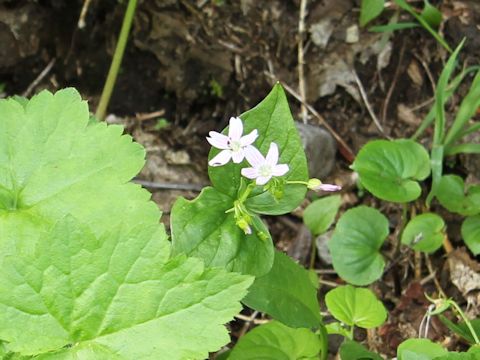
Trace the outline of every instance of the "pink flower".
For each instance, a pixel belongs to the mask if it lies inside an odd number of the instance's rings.
[[[258,137],[258,133],[256,129],[250,132],[248,135],[242,136],[243,132],[243,124],[241,119],[237,117],[231,117],[229,123],[228,136],[222,134],[214,131],[209,132],[209,137],[207,137],[207,141],[214,147],[222,150],[213,158],[209,161],[209,165],[215,167],[224,165],[230,161],[231,158],[234,163],[241,163],[245,156],[245,149],[251,146]]]
[[[248,168],[243,168],[240,173],[245,177],[251,179],[256,179],[256,185],[264,185],[274,176],[276,177],[285,175],[289,170],[288,164],[277,164],[279,157],[278,146],[272,142],[265,158],[263,156],[255,147],[251,146],[246,150],[245,155],[248,161],[252,167]]]
[[[323,184],[319,179],[313,178],[308,181],[307,186],[310,189],[316,191],[322,191],[331,192],[340,191],[342,187],[334,184]]]

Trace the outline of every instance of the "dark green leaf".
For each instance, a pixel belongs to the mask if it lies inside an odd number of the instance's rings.
[[[332,238],[328,244],[332,257],[334,268],[343,279],[355,285],[367,285],[380,278],[382,275],[385,263],[383,257],[379,251],[389,233],[388,219],[376,209],[364,206],[360,206],[349,210],[341,217],[337,224]]]
[[[320,310],[317,298],[317,289],[312,282],[308,271],[296,263],[288,256],[276,250],[274,263],[269,273],[264,276],[256,278],[253,285],[249,288],[249,292],[243,301],[246,305],[252,308],[266,313],[285,324],[292,327],[318,327],[321,322]]]
[[[419,144],[411,140],[406,140],[402,139],[393,141],[381,140],[375,140],[368,143],[361,149],[354,163],[351,167],[359,174],[361,183],[373,194],[381,199],[396,202],[408,202],[414,200],[420,196],[421,192],[421,188],[417,181],[425,179],[430,173],[429,157],[427,151]]]
[[[362,345],[354,341],[346,340],[341,346],[339,350],[340,358],[342,360],[382,360],[383,358],[377,354],[369,351]]]
[[[470,250],[474,255],[480,255],[480,215],[475,216],[467,217],[464,221],[461,228],[461,232],[465,243]]]
[[[462,178],[456,175],[446,175],[441,178],[436,195],[441,205],[450,211],[466,216],[475,215],[480,213],[480,186],[471,186],[465,191],[464,182]]]
[[[443,324],[449,328],[453,332],[461,337],[473,345],[475,341],[466,323],[464,322],[459,323],[455,323],[450,320],[443,315],[440,314],[439,317]],[[480,319],[474,319],[470,321],[470,322],[474,330],[478,337],[480,337]]]
[[[442,14],[438,9],[431,5],[429,1],[428,0],[424,0],[425,5],[420,17],[424,19],[431,27],[436,28],[441,24],[442,18]]]

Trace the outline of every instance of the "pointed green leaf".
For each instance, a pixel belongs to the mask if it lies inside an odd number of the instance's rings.
[[[290,328],[276,321],[271,322],[260,326],[254,329],[241,338],[229,356],[228,360],[256,360],[260,359],[267,360],[288,360],[292,359],[313,360],[318,360],[321,349],[319,337],[310,330],[302,328],[296,329]]]
[[[436,28],[441,24],[442,20],[442,14],[436,7],[432,6],[428,0],[424,0],[424,2],[425,6],[420,15],[420,17],[424,19],[431,27]]]
[[[26,355],[33,355],[57,350],[71,355],[89,348],[116,355],[117,359],[157,359],[168,351],[170,359],[203,358],[210,351],[216,350],[229,341],[223,323],[231,319],[240,309],[239,302],[251,282],[251,278],[217,269],[205,269],[200,260],[181,257],[166,261],[164,254],[169,245],[164,232],[155,227],[139,226],[128,233],[116,231],[98,239],[88,228],[80,226],[72,217],[68,217],[42,236],[34,252],[6,256],[1,264],[0,279],[0,338],[7,342],[9,350]]]
[[[448,353],[443,347],[427,339],[408,339],[400,344],[397,350],[397,356],[398,360],[428,360],[437,358]]]
[[[384,6],[384,0],[362,0],[361,4],[360,15],[360,24],[362,27],[377,17],[383,12]]]
[[[326,305],[331,314],[338,320],[348,325],[361,327],[367,329],[377,327],[384,323],[387,317],[387,313],[381,301],[380,302],[371,290],[364,288],[356,288],[350,285],[345,286],[340,286],[328,292],[325,298]]]
[[[432,253],[442,246],[444,236],[445,224],[442,218],[436,214],[432,213],[425,213],[411,219],[406,226],[402,234],[402,238],[401,239],[402,243],[412,248],[417,251],[422,251],[428,253]]]
[[[246,305],[254,309],[266,313],[285,324],[292,327],[318,327],[321,323],[320,309],[317,298],[317,289],[311,281],[308,271],[296,263],[289,257],[276,250],[274,263],[272,268],[269,273],[261,277],[257,278],[249,290],[248,294],[243,301]]]
[[[441,205],[450,211],[466,216],[475,215],[480,213],[480,186],[476,185],[468,187],[465,191],[464,182],[462,178],[456,175],[446,175],[441,178],[438,187],[438,191],[436,192],[436,196]]]
[[[359,206],[345,212],[338,222],[328,246],[332,256],[333,265],[338,274],[347,281],[355,285],[367,285],[380,278],[382,275],[385,264],[383,257],[379,251],[389,233],[388,219],[376,209],[364,206]]]
[[[411,140],[400,139],[392,141],[384,140],[375,140],[368,143],[361,149],[354,163],[351,167],[359,174],[361,182],[367,190],[377,197],[384,200],[402,203],[412,201],[419,197],[421,193],[421,188],[417,181],[423,180],[429,176],[430,172],[430,161],[428,153],[423,146]]]
[[[308,205],[304,212],[303,219],[305,224],[314,235],[319,235],[327,231],[334,221],[341,203],[341,195],[332,195],[316,200],[309,205]]]
[[[382,360],[383,358],[377,354],[369,351],[362,345],[354,341],[346,340],[341,346],[339,350],[340,358],[342,360]]]
[[[461,229],[462,236],[466,245],[475,256],[480,254],[480,215],[475,216],[467,217],[462,224]]]
[[[308,180],[308,170],[305,155],[301,141],[293,120],[283,88],[277,83],[265,99],[252,109],[239,116],[244,122],[244,133],[248,133],[254,129],[258,130],[259,136],[254,144],[265,157],[271,142],[275,142],[279,148],[280,156],[279,163],[288,164],[290,169],[284,178],[288,180],[299,180],[304,181]],[[298,206],[305,196],[306,190],[305,185],[290,185],[285,187],[283,197],[277,201],[268,191],[259,195],[259,191],[254,191],[248,200],[247,205],[249,209],[258,213],[275,215],[289,212]],[[240,172],[242,168],[249,166],[246,160],[240,164],[229,163],[219,167],[209,167],[209,175],[213,185],[216,189],[232,198],[236,199],[241,177]],[[219,150],[212,147],[209,156],[209,160],[218,154]]]
[[[470,330],[465,322],[455,323],[448,319],[444,315],[440,314],[439,317],[442,322],[448,329],[464,339],[471,344],[475,344],[475,340]],[[478,318],[470,321],[470,322],[475,333],[480,337],[480,318]]]
[[[232,199],[214,188],[206,187],[196,199],[189,201],[183,198],[178,198],[172,209],[171,216],[172,250],[174,255],[185,254],[203,259],[207,266],[218,266],[233,271],[261,276],[267,273],[272,266],[274,257],[274,247],[268,230],[261,220],[255,215],[256,223],[260,229],[252,228],[252,234],[247,235],[236,225],[233,212],[226,213],[227,210],[233,207]],[[266,236],[259,235],[259,230]]]

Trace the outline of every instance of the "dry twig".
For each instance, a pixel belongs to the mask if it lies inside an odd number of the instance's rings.
[[[38,84],[46,77],[53,67],[57,59],[53,58],[47,65],[43,70],[34,80],[22,94],[23,97],[28,97]]]
[[[303,123],[306,124],[308,119],[308,114],[306,106],[304,104],[306,101],[306,92],[304,70],[304,48],[303,39],[305,31],[305,24],[306,10],[307,0],[301,0],[300,7],[299,17],[298,32],[298,65],[299,87],[299,94],[302,100],[301,107],[301,115]]]

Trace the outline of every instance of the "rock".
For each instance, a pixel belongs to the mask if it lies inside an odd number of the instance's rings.
[[[320,127],[297,122],[296,125],[300,135],[303,144],[307,159],[309,168],[309,174],[311,178],[325,179],[331,172],[335,163],[336,144],[332,136],[327,131]]]
[[[331,255],[327,246],[328,241],[330,240],[333,234],[333,230],[331,230],[324,234],[319,235],[315,240],[315,242],[317,249],[317,254],[320,259],[326,264],[328,265],[332,265],[332,259]]]

